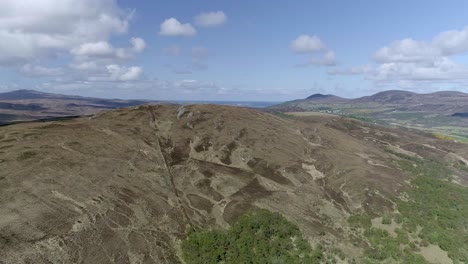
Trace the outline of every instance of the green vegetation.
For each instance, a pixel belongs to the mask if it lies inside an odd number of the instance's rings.
[[[366,214],[357,214],[355,215],[351,215],[347,220],[350,225],[350,226],[355,228],[358,227],[367,229],[371,227],[372,225],[370,216]]]
[[[182,246],[183,257],[186,263],[295,263],[319,263],[323,256],[322,250],[318,248],[314,250],[310,245],[303,237],[298,227],[288,221],[278,213],[273,213],[266,210],[259,210],[242,216],[229,230],[193,230],[189,231],[187,238],[183,241]]]
[[[371,118],[364,116],[349,114],[345,114],[347,115],[342,115],[343,117],[355,119],[360,121],[368,123],[372,123],[374,121]]]
[[[395,260],[401,261],[401,263],[427,263],[423,257],[414,254],[411,250],[409,246],[405,246],[402,250],[399,245],[403,244],[404,245],[410,243],[406,232],[397,231],[397,237],[395,238],[389,235],[387,231],[375,228],[371,228],[366,230],[364,234],[369,241],[372,247],[366,250],[366,255],[369,259],[371,263],[375,263],[372,261],[382,261],[391,258]]]
[[[274,111],[271,113],[281,118],[288,119],[294,119],[295,117],[295,116],[287,114],[283,112],[275,111]]]
[[[434,160],[424,160],[417,157],[411,156],[393,151],[389,149],[385,149],[385,151],[390,153],[400,158],[400,159],[396,161],[400,168],[410,173],[415,176],[433,177],[436,178],[446,180],[450,177],[451,172],[447,166],[447,165],[441,162]]]
[[[450,182],[431,177],[419,176],[411,182],[415,186],[409,192],[410,201],[404,202],[402,201],[398,202],[398,207],[404,218],[403,222],[405,228],[409,231],[414,231],[418,226],[422,228],[419,234],[420,238],[434,244],[438,245],[444,250],[448,252],[449,256],[454,260],[467,263],[468,257],[468,189]]]
[[[382,218],[382,219],[381,223],[387,225],[391,224],[392,222],[392,218],[388,215],[384,215]]]
[[[356,215],[352,215],[348,218],[348,222],[352,227],[356,228],[356,227],[364,229],[364,238],[368,241],[370,246],[365,251],[365,258],[367,259],[367,263],[381,263],[383,260],[392,259],[399,261],[402,263],[427,263],[424,258],[413,253],[415,246],[411,247],[407,231],[400,229],[395,229],[396,237],[392,237],[386,230],[371,227],[372,225],[370,216],[366,214],[358,214]]]
[[[409,232],[415,232],[418,226],[422,228],[418,235],[424,241],[438,245],[444,250],[448,252],[449,256],[456,262],[468,262],[468,188],[453,183],[449,181],[451,172],[445,164],[439,162],[414,158],[403,155],[399,155],[400,159],[398,163],[400,167],[417,177],[411,181],[412,187],[408,192],[409,197],[408,201],[397,201],[398,208],[403,217],[403,226]]]
[[[421,248],[433,244],[448,252],[449,257],[456,263],[468,263],[468,188],[451,182],[451,172],[447,164],[436,160],[422,159],[386,149],[386,151],[398,157],[396,161],[400,168],[415,176],[411,183],[411,187],[407,192],[408,199],[403,200],[395,199],[399,213],[391,215],[385,213],[382,217],[382,224],[390,224],[392,219],[403,227],[395,230],[396,236],[391,236],[387,231],[372,227],[370,216],[363,214],[352,215],[347,219],[350,226],[364,229],[363,238],[369,242],[370,247],[365,251],[365,255],[368,259],[368,263],[379,263],[387,259],[392,259],[406,263],[426,263],[425,259],[413,252]],[[462,170],[465,165],[461,163],[454,165]],[[419,243],[415,242],[415,237],[419,237]],[[408,234],[412,234],[413,239],[410,239]]]

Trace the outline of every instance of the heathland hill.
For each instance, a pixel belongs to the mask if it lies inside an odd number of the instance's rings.
[[[305,239],[321,250],[318,261],[384,261],[408,260],[413,263],[438,260],[444,263],[468,258],[466,222],[467,216],[468,148],[464,145],[416,134],[367,125],[358,121],[327,115],[300,117],[279,116],[252,109],[209,105],[193,105],[182,107],[167,105],[153,105],[107,111],[93,116],[53,122],[15,124],[0,128],[0,263],[176,263],[181,260],[180,243],[189,228],[227,228],[241,215],[258,207],[279,213],[298,226]],[[450,218],[441,217],[449,212]]]
[[[16,90],[10,92],[0,93],[0,124],[23,121],[61,117],[93,114],[99,111],[139,105],[151,102],[150,101],[138,100],[105,99],[79,96],[48,93],[31,90]]]

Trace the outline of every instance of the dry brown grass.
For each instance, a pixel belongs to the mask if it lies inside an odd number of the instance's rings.
[[[407,180],[413,177],[402,171],[391,161],[394,157],[384,150],[389,146],[394,146],[426,156],[428,151],[441,159],[450,151],[468,160],[468,153],[462,145],[409,133],[369,126],[360,122],[327,116],[311,116],[286,119],[256,110],[224,106],[200,105],[187,106],[186,114],[177,120],[177,106],[157,105],[103,112],[93,118],[85,118],[49,123],[29,123],[0,127],[0,148],[3,152],[0,165],[0,255],[4,263],[19,263],[30,260],[36,263],[116,263],[152,261],[158,263],[174,263],[178,261],[174,247],[190,225],[220,227],[226,225],[251,208],[258,207],[279,212],[298,225],[310,241],[340,248],[350,258],[360,258],[361,246],[352,245],[356,235],[346,223],[348,215],[358,212],[373,214],[393,209],[389,198],[398,196],[408,188]],[[309,172],[313,165],[325,177],[313,177]],[[430,145],[441,151],[413,147]],[[460,182],[466,181],[466,175],[460,175]],[[24,137],[27,133],[35,136]]]

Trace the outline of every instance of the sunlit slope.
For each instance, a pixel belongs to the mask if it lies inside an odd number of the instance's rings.
[[[180,244],[189,228],[227,228],[241,215],[255,208],[261,208],[280,213],[297,226],[312,246],[320,245],[325,259],[345,262],[384,261],[394,262],[400,259],[431,260],[426,249],[435,249],[441,261],[466,258],[466,248],[461,245],[454,249],[451,243],[461,243],[466,237],[466,185],[468,181],[468,147],[464,145],[415,134],[372,126],[356,121],[330,116],[297,117],[277,116],[256,110],[224,106],[196,105],[183,107],[158,105],[108,111],[93,117],[54,122],[19,124],[0,128],[0,262],[9,263],[33,262],[38,263],[175,263],[181,260]],[[452,199],[456,207],[449,208],[451,222],[437,222],[441,217],[429,218],[441,212],[442,200]],[[417,185],[438,193],[431,202],[435,207],[423,207]],[[431,234],[430,229],[451,237],[449,241]],[[420,222],[408,212],[416,212],[429,221]],[[442,189],[431,190],[431,185],[442,181]],[[390,248],[390,253],[374,254],[380,248]],[[461,195],[454,197],[449,195],[454,189]]]

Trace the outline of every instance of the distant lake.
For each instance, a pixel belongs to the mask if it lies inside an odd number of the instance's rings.
[[[260,101],[168,101],[174,103],[187,105],[188,104],[209,104],[226,105],[244,107],[259,108],[263,108],[281,103],[283,102]]]

